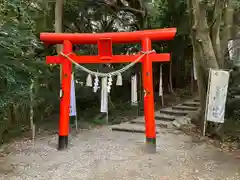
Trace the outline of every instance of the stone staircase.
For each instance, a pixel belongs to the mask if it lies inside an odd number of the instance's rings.
[[[169,107],[163,108],[158,111],[155,112],[156,133],[158,134],[160,132],[160,128],[180,128],[181,125],[190,123],[191,120],[188,117],[189,114],[194,112],[198,110],[199,105],[199,101],[195,99],[187,101],[186,101],[180,104]],[[143,116],[135,119],[129,122],[123,123],[116,125],[112,125],[111,128],[114,131],[121,131],[130,132],[141,133],[145,133],[145,121]]]

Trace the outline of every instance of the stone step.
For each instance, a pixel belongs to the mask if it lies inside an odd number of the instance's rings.
[[[230,94],[233,95],[240,95],[240,91],[230,91]]]
[[[228,89],[231,91],[240,91],[240,86],[235,86],[237,87],[232,87]]]
[[[175,118],[175,116],[166,114],[160,113],[160,111],[156,111],[155,114],[155,120],[169,121],[173,121]]]
[[[179,129],[184,125],[192,124],[191,123],[191,119],[188,117],[185,117],[177,119],[172,122],[172,125],[178,128]]]
[[[171,108],[167,108],[169,109],[164,109],[160,110],[160,113],[163,113],[168,115],[179,116],[184,116],[188,114],[190,112],[185,111],[175,110]]]
[[[174,116],[164,115],[166,114],[162,114],[158,116],[155,116],[155,120],[158,121],[158,120],[163,121],[168,121],[166,122],[171,121],[172,121],[176,118]]]
[[[237,95],[233,96],[233,98],[238,99],[240,99],[240,95]]]
[[[156,126],[158,126],[162,128],[169,128],[173,127],[172,123],[170,122],[158,120],[156,121],[155,122]],[[144,119],[140,119],[138,120],[137,118],[136,120],[132,120],[131,123],[136,124],[145,124],[145,120]]]
[[[111,126],[112,131],[121,131],[125,132],[138,133],[145,133],[145,128],[144,124],[137,124],[126,122],[128,123],[124,123],[116,125]],[[156,132],[158,135],[159,131],[159,128],[156,128]]]
[[[195,107],[185,106],[181,105],[177,105],[177,106],[172,107],[172,109],[176,110],[180,110],[187,111],[185,110],[190,111],[195,111],[199,108]]]
[[[185,102],[181,104],[184,106],[197,107],[201,104],[197,102],[193,102],[189,101],[191,102]]]

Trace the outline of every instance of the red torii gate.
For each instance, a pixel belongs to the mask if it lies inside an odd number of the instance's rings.
[[[143,52],[148,52],[152,50],[152,41],[161,40],[172,40],[175,36],[176,32],[176,28],[165,28],[167,29],[147,30],[143,31],[127,32],[105,33],[40,33],[40,39],[47,44],[63,44],[63,53],[67,55],[77,63],[85,64],[94,63],[126,63],[135,61],[142,54],[134,55],[112,55],[112,44],[137,43],[141,43]],[[154,100],[153,87],[152,66],[152,62],[165,62],[170,61],[170,54],[166,53],[159,54],[151,53],[152,54],[147,54],[139,61],[142,63],[143,85],[145,94],[144,99],[144,107],[146,143],[148,148],[152,150],[156,150],[156,131],[154,115]],[[68,144],[69,126],[70,95],[72,66],[72,62],[60,55],[58,56],[47,56],[46,60],[47,64],[62,64],[62,83],[61,81],[62,94],[60,102],[60,112],[59,133],[58,150],[66,149]],[[72,44],[98,44],[98,56],[78,56],[72,53]]]

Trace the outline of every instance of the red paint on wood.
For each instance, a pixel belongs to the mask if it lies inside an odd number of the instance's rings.
[[[157,138],[156,137],[156,131],[154,113],[154,102],[153,83],[152,63],[152,62],[149,55],[146,55],[143,60],[142,64],[143,82],[143,86],[145,94],[144,97],[144,110],[145,122],[146,134],[146,138],[153,139]],[[149,38],[145,38],[142,42],[142,50],[144,51],[148,51],[152,50],[152,44],[150,39]]]
[[[68,136],[69,132],[69,119],[70,103],[71,79],[72,67],[72,63],[62,57],[61,56],[62,66],[62,79],[61,84],[62,96],[60,102],[60,111],[59,130],[59,135],[62,136]],[[71,42],[66,40],[63,44],[63,52],[67,54],[72,52],[72,46]]]
[[[99,63],[103,64],[108,63],[129,63],[134,61],[141,55],[113,55],[111,59],[105,58],[107,59],[102,58],[99,56],[79,56],[72,54],[68,56],[79,64],[92,64]],[[170,61],[170,55],[169,53],[165,53],[159,54],[153,53],[148,55],[150,60],[153,62],[166,62]],[[46,60],[47,64],[60,64],[63,62],[63,58],[60,56],[47,56]],[[142,60],[139,61],[142,62]]]
[[[165,40],[172,40],[174,37],[176,33],[176,28],[164,28],[166,29],[146,30],[143,31],[125,32],[101,33],[41,33],[40,36],[41,41],[42,41],[48,44],[62,44],[64,40],[68,40],[72,42],[74,44],[97,44],[98,40],[106,38],[110,38],[112,41],[112,43],[137,43],[141,42],[143,38],[148,38],[153,41],[158,40],[156,41]]]

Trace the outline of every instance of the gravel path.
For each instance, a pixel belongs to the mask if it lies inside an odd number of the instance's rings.
[[[71,139],[70,146],[67,151],[60,152],[56,150],[57,136],[47,136],[37,140],[33,143],[32,141],[21,141],[10,144],[8,148],[11,152],[7,157],[0,157],[0,179],[3,180],[240,180],[240,160],[232,155],[221,152],[211,145],[204,142],[195,142],[191,136],[185,135],[181,131],[166,129],[161,129],[161,132],[158,136],[157,143],[157,154],[153,155],[149,155],[141,150],[144,144],[144,134],[120,132],[113,132],[107,127],[101,128],[89,131],[83,131]]]

